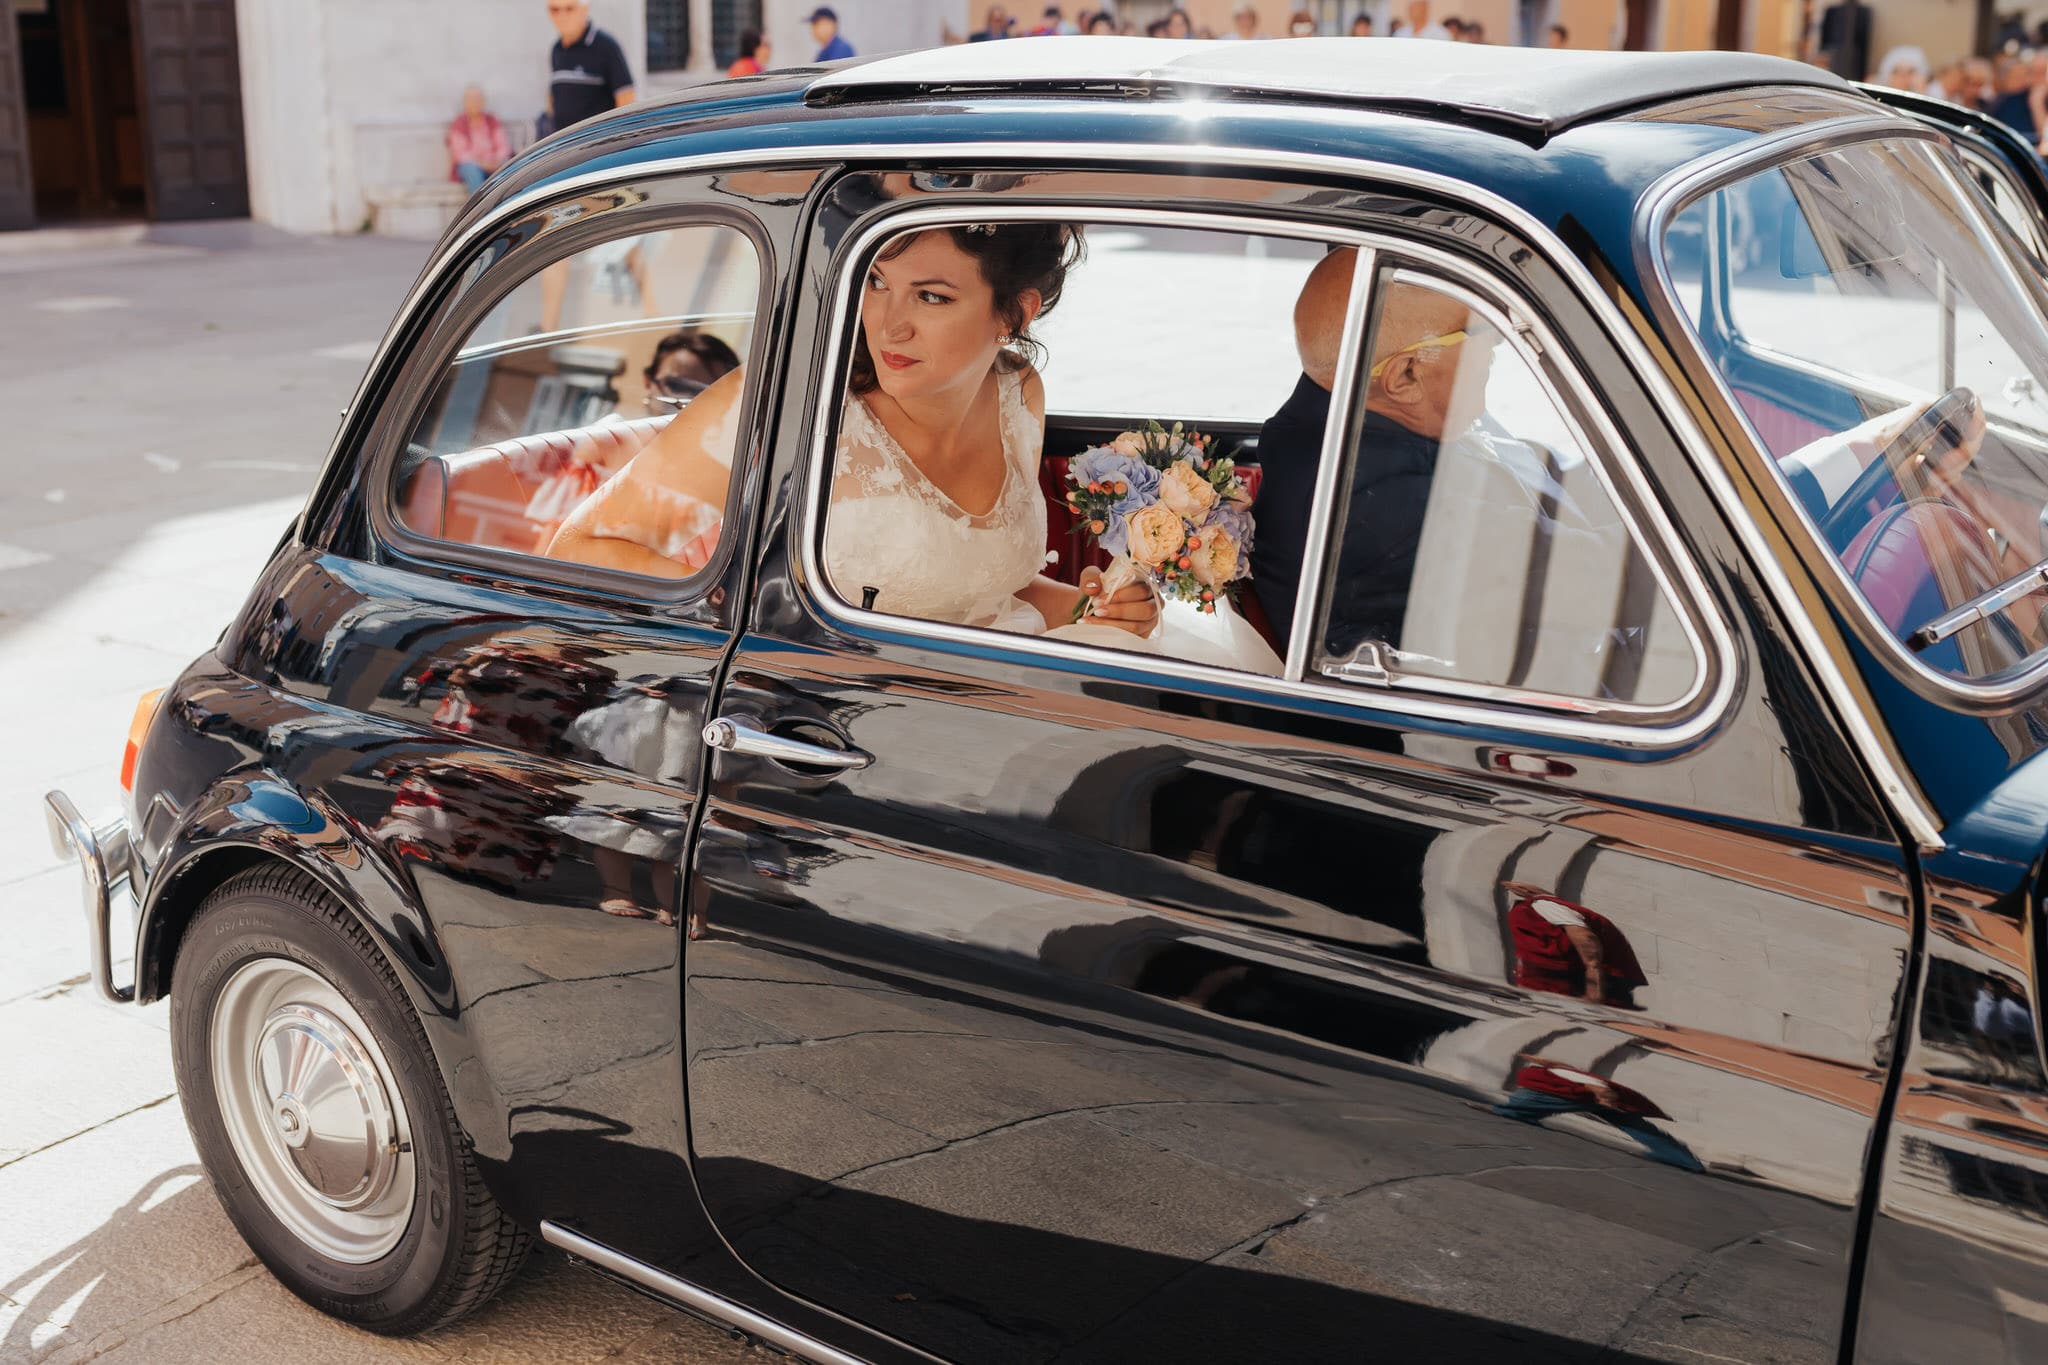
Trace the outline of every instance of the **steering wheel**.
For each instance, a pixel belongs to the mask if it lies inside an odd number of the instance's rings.
[[[1840,552],[1869,521],[1869,505],[1890,482],[1906,499],[1941,496],[1942,484],[1952,482],[1975,457],[1981,439],[1983,404],[1973,390],[1958,385],[1932,402],[1882,447],[1878,457],[1866,467],[1820,523],[1824,540]]]

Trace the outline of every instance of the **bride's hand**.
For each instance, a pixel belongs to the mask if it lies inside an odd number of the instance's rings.
[[[1079,585],[1088,605],[1081,620],[1123,629],[1141,638],[1149,636],[1158,621],[1162,605],[1151,584],[1144,580],[1126,584],[1108,597],[1102,597],[1103,575],[1099,569],[1091,567],[1083,571]]]

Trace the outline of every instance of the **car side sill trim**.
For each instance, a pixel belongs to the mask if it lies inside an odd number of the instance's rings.
[[[545,1242],[663,1297],[817,1365],[865,1365],[859,1358],[757,1313],[729,1299],[592,1240],[551,1221],[544,1221],[540,1227]]]

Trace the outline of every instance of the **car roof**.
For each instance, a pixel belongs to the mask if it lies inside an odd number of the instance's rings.
[[[957,45],[831,66],[807,86],[806,101],[815,104],[918,96],[1027,93],[1217,96],[1336,102],[1508,124],[1546,136],[1602,116],[1678,97],[1752,85],[1848,87],[1841,79],[1816,67],[1775,57],[1736,52],[1614,52],[1542,49],[1388,38],[1336,38],[1230,42],[1111,37],[1042,38]]]

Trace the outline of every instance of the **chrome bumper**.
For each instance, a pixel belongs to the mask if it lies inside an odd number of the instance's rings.
[[[97,828],[89,824],[61,791],[46,793],[47,821],[53,848],[62,857],[76,856],[82,873],[83,898],[92,955],[92,975],[99,992],[110,1001],[126,1004],[134,998],[133,987],[116,987],[113,982],[110,925],[113,898],[117,891],[134,895],[133,849],[127,820],[118,818]]]

